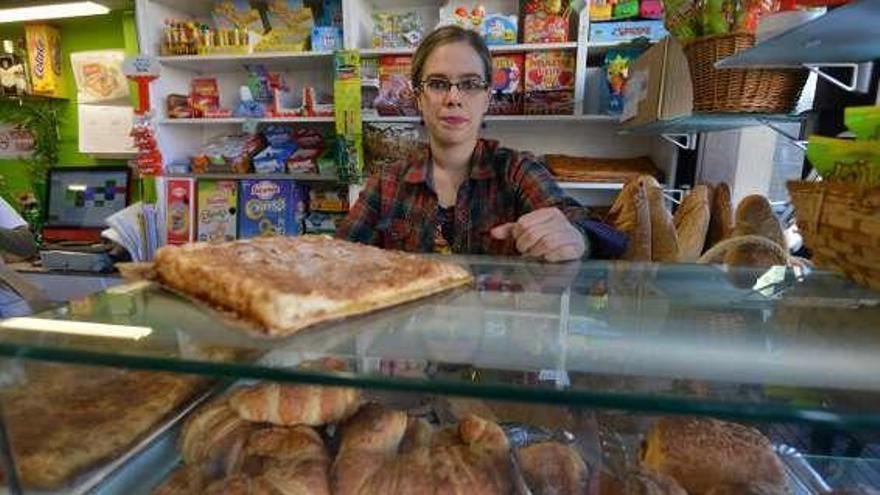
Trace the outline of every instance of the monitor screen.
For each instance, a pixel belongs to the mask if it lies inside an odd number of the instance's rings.
[[[93,228],[102,228],[106,226],[105,219],[114,213],[125,208],[129,200],[129,169],[123,168],[90,167],[88,168],[52,168],[49,173],[49,187],[47,221],[46,225],[50,227]]]

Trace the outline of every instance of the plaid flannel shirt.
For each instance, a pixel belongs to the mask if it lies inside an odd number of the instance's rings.
[[[472,157],[470,177],[459,188],[455,210],[453,235],[449,242],[454,253],[467,254],[518,255],[514,240],[495,240],[489,233],[496,226],[515,221],[525,214],[546,207],[557,207],[587,239],[588,256],[598,258],[613,258],[621,256],[627,245],[627,236],[602,222],[591,219],[588,210],[564,194],[546,168],[529,153],[521,153],[498,146],[497,141],[479,140]],[[416,252],[434,252],[437,227],[438,198],[430,183],[430,156],[426,145],[421,155],[385,167],[369,178],[358,200],[335,234],[341,238],[384,248]]]

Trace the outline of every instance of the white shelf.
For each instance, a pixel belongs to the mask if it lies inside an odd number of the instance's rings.
[[[334,117],[328,116],[320,117],[301,117],[279,118],[258,118],[254,119],[234,117],[232,118],[165,118],[158,121],[159,125],[216,125],[243,124],[249,121],[255,121],[259,123],[330,123],[334,122]]]
[[[591,182],[556,182],[562,190],[602,190],[617,191],[622,189],[624,185],[623,183],[613,183]]]
[[[484,119],[488,122],[533,122],[538,121],[551,122],[595,122],[618,123],[618,117],[606,115],[487,115]],[[419,116],[365,116],[362,121],[370,123],[417,123],[421,120]]]
[[[264,52],[249,54],[184,55],[178,56],[162,56],[158,57],[159,62],[165,66],[205,73],[216,73],[237,71],[249,64],[260,64],[276,70],[297,70],[332,69],[333,52],[327,51],[316,52],[310,51],[303,52]]]
[[[187,174],[166,174],[166,177],[191,178],[209,180],[234,180],[257,179],[287,179],[296,180],[304,182],[329,182],[336,183],[340,180],[335,176],[326,176],[314,174],[305,174],[301,173],[295,174],[270,174],[248,173],[243,174],[235,173],[204,173],[200,174],[192,173]]]
[[[489,50],[493,53],[506,53],[530,51],[553,50],[573,50],[577,49],[577,42],[566,42],[562,43],[533,43],[506,45],[490,45]],[[370,57],[386,55],[410,55],[414,53],[414,48],[368,48],[359,50],[362,57]]]

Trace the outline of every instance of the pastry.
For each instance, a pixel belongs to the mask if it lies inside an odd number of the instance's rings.
[[[670,476],[647,469],[640,468],[628,471],[619,477],[613,477],[602,471],[600,478],[600,495],[688,495],[682,487]]]
[[[779,220],[773,212],[769,200],[764,196],[756,194],[748,196],[741,201],[737,207],[735,217],[735,224],[732,236],[757,235],[765,237],[776,243],[782,248],[787,250],[787,244]]]
[[[648,435],[642,461],[644,466],[672,477],[690,494],[703,494],[719,484],[754,483],[763,483],[782,490],[786,489],[786,479],[781,461],[773,451],[769,440],[755,429],[742,425],[709,418],[663,417],[656,422]]]
[[[280,425],[302,425],[318,426],[343,420],[355,412],[361,403],[361,394],[359,390],[351,388],[293,384],[264,383],[236,390],[229,398],[229,404],[241,418],[254,422],[264,422]]]
[[[734,224],[731,198],[729,186],[725,182],[720,182],[712,188],[711,194],[710,219],[704,250],[708,250],[718,243],[730,237],[732,234]]]
[[[174,413],[207,384],[203,379],[179,374],[115,369],[113,368],[34,363],[26,365],[25,374],[27,383],[0,392],[9,441],[18,467],[20,480],[26,488],[57,489],[91,467],[115,458],[131,448],[162,421]]]
[[[616,199],[606,218],[606,222],[627,235],[628,239],[628,244],[622,258],[631,261],[650,261],[652,257],[652,239],[650,209],[646,189],[641,181],[635,179],[626,183],[621,192]]]
[[[200,466],[194,465],[182,465],[175,469],[163,483],[152,492],[152,495],[189,495],[201,492],[205,487],[206,481]]]
[[[581,495],[587,491],[589,476],[589,472],[586,464],[578,453],[571,447],[558,442],[542,442],[519,449],[517,455],[519,466],[528,487],[534,495],[550,494],[557,495]]]
[[[190,416],[184,424],[180,437],[182,459],[186,465],[200,466],[207,479],[215,479],[233,473],[241,466],[243,459],[243,448],[255,426],[240,418],[224,398],[215,401],[200,408]]]
[[[679,255],[678,262],[696,262],[703,251],[710,220],[709,197],[708,187],[704,185],[696,185],[684,199],[674,215],[674,222],[678,238]]]
[[[162,284],[230,311],[260,327],[260,331],[271,336],[290,335],[308,326],[395,305],[469,283],[472,279],[470,273],[457,265],[407,253],[390,251],[322,236],[305,235],[296,237],[264,237],[225,243],[196,243],[161,248],[156,255],[156,273]]]
[[[569,408],[552,405],[504,401],[497,401],[459,397],[444,397],[441,402],[441,407],[449,412],[455,420],[459,420],[471,414],[496,423],[522,423],[547,428],[552,430],[563,429],[570,430],[575,427],[575,419]]]
[[[650,176],[642,175],[639,179],[646,191],[650,214],[651,232],[651,260],[659,262],[674,262],[678,261],[679,252],[678,237],[675,227],[673,217],[666,205],[666,201],[661,187],[657,180]]]
[[[273,427],[260,430],[253,433],[248,440],[245,450],[249,463],[254,458],[259,459],[259,479],[283,494],[316,495],[330,495],[329,478],[330,459],[320,435],[308,426],[297,426],[291,428]]]
[[[647,175],[655,177],[659,177],[663,174],[648,157],[627,158],[623,159],[581,157],[553,154],[549,154],[545,156],[547,167],[557,179],[562,180],[580,182],[626,182],[642,175]]]
[[[264,480],[259,477],[253,477],[241,473],[216,481],[207,486],[202,495],[284,495],[283,492],[278,492]]]
[[[753,483],[733,483],[718,485],[709,490],[705,495],[789,495],[789,491],[778,486],[759,482]]]

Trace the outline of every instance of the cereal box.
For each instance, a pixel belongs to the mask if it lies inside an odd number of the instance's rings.
[[[540,51],[527,53],[525,59],[525,71],[526,75],[525,86],[525,91],[548,91],[573,89],[575,80],[575,52],[565,50],[553,50],[551,51]]]
[[[234,181],[222,181],[200,180],[197,187],[198,212],[197,219],[197,241],[210,242],[231,241],[236,239],[237,208],[238,184]]]
[[[239,238],[244,239],[259,236],[284,235],[297,235],[301,233],[301,225],[305,214],[306,194],[303,187],[291,180],[248,179],[241,181],[239,195],[239,212],[238,221]]]
[[[492,83],[492,96],[489,107],[488,114],[521,114],[523,110],[522,103],[524,63],[525,57],[524,53],[513,53],[509,54],[497,54],[492,57],[493,72]]]
[[[412,86],[410,73],[412,56],[382,56],[379,63],[379,72],[380,86],[379,95],[373,103],[380,116],[415,116],[419,115],[416,107],[414,90]]]
[[[61,98],[67,96],[63,79],[62,66],[62,55],[60,43],[60,33],[57,27],[46,24],[25,24],[25,32],[31,81],[34,92],[41,95]]]
[[[166,184],[166,226],[167,244],[172,245],[186,244],[193,241],[194,236],[195,208],[195,181],[191,178],[168,178]]]

